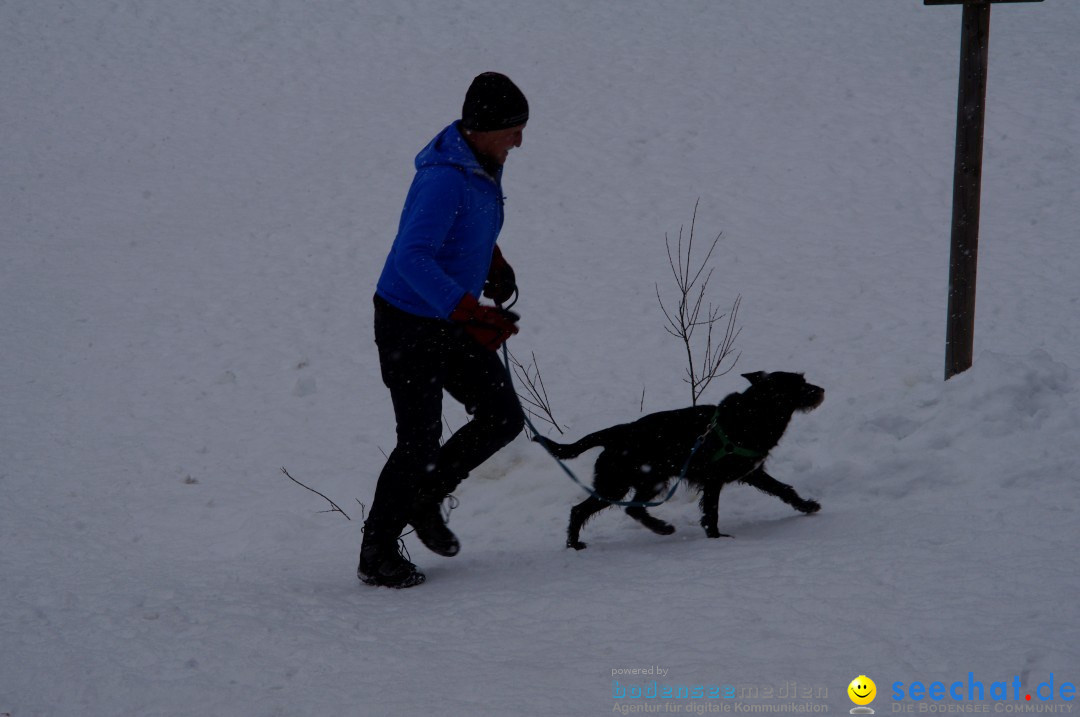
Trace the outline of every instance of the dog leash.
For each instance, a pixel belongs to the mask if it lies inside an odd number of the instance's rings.
[[[719,412],[718,406],[708,427],[697,439],[677,479],[673,481],[665,496],[659,501],[622,501],[609,498],[599,494],[594,488],[583,481],[559,458],[540,442],[540,444],[568,477],[582,488],[591,496],[612,505],[623,507],[654,507],[664,504],[673,497],[679,484],[686,476],[690,463],[710,433],[717,429],[716,422]],[[510,366],[508,347],[504,341],[502,348],[504,365],[511,382],[513,382],[513,373]],[[721,433],[726,442],[712,459],[718,461],[729,444],[739,451],[744,450],[737,447]],[[527,412],[523,410],[524,421],[535,437],[541,435],[530,419]],[[510,304],[504,308],[508,310],[518,301],[518,291],[515,287]]]

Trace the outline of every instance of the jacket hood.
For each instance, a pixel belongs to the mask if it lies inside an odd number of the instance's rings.
[[[487,174],[466,141],[459,127],[461,121],[456,121],[437,134],[426,147],[419,152],[415,159],[416,170],[420,170],[427,167],[442,166],[453,166],[467,171],[471,173]]]

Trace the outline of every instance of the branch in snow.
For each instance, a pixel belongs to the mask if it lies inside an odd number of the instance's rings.
[[[552,425],[561,434],[565,433],[554,418],[549,398],[541,376],[536,357],[534,351],[531,355],[533,363],[527,367],[512,354],[508,352],[509,359],[518,378],[525,390],[525,395],[518,394],[524,410],[532,416]]]
[[[326,500],[332,507],[330,510],[318,511],[321,512],[339,512],[351,521],[351,519],[348,514],[339,507],[336,503],[320,492],[308,486],[291,476],[285,467],[282,467],[281,470],[288,478],[302,487],[318,495]]]

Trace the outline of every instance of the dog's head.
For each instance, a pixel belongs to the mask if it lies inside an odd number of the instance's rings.
[[[824,399],[825,389],[807,382],[802,373],[778,372],[754,372],[742,375],[752,384],[747,393],[761,394],[764,399],[797,411],[808,412],[820,406]]]

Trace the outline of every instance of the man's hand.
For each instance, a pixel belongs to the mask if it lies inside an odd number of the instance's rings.
[[[465,330],[487,349],[495,351],[511,336],[519,332],[516,322],[521,318],[516,313],[496,307],[480,305],[475,297],[467,293],[449,316],[450,320],[462,324]]]

